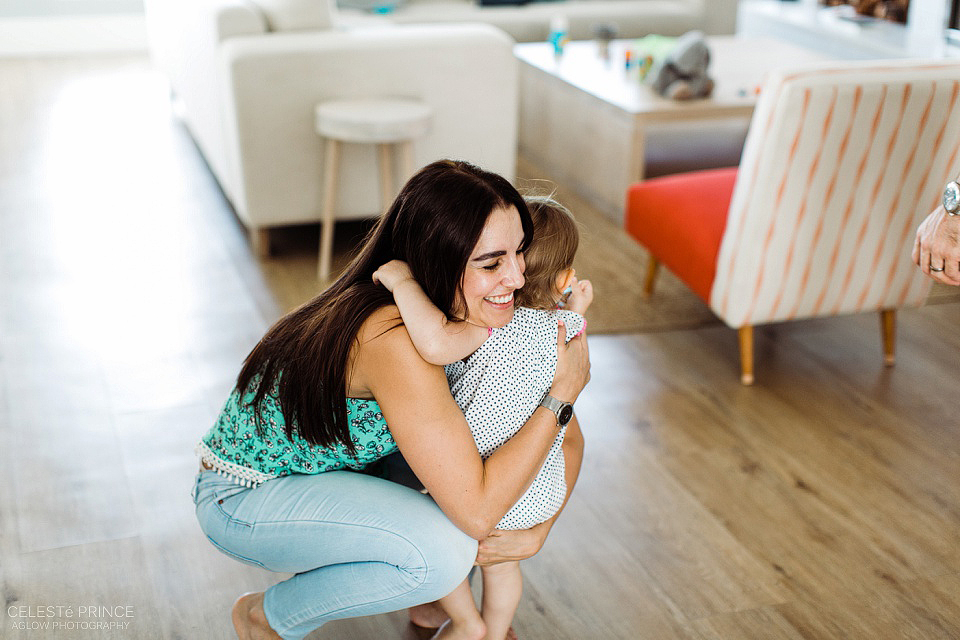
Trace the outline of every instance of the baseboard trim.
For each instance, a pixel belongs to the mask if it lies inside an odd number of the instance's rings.
[[[117,15],[40,17],[20,17],[0,18],[0,56],[8,57],[59,55],[82,53],[133,52],[147,52],[147,35],[144,15],[140,14]]]

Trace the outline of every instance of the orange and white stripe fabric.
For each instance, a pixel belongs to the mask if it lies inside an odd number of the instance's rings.
[[[924,301],[931,283],[911,261],[910,255],[917,225],[938,203],[944,184],[960,173],[960,66],[959,62],[906,60],[829,63],[778,72],[766,80],[748,134],[720,248],[709,304],[731,328],[799,318],[920,305]]]

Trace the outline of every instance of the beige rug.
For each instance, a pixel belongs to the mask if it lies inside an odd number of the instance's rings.
[[[616,224],[571,192],[546,179],[541,171],[521,158],[518,183],[522,192],[551,193],[571,210],[581,225],[581,245],[575,265],[578,277],[590,279],[594,285],[595,299],[588,313],[589,329],[591,334],[669,331],[717,324],[721,322],[701,300],[667,270],[661,269],[653,296],[646,299],[641,291],[647,258],[645,251]],[[272,237],[273,256],[261,262],[262,271],[282,313],[288,311],[317,295],[319,286],[316,276],[319,231],[316,224],[275,230]],[[345,266],[369,227],[369,222],[337,222],[333,268],[336,272]],[[936,283],[928,303],[960,302],[960,290]]]

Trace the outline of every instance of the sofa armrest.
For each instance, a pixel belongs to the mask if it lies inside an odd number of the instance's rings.
[[[518,94],[517,65],[510,36],[486,24],[371,27],[346,31],[272,33],[254,38],[232,38],[221,45],[222,104],[231,184],[242,185],[242,191],[234,194],[234,207],[247,226],[258,227],[318,220],[321,193],[322,145],[314,130],[314,107],[324,100],[366,97],[406,97],[419,99],[434,108],[431,130],[414,144],[415,163],[419,166],[444,156],[471,160],[512,180],[515,174]],[[366,217],[379,213],[372,151],[352,144],[345,150],[338,213],[342,217]]]
[[[170,84],[171,91],[181,105],[180,114],[213,171],[220,177],[224,172],[225,158],[220,109],[218,103],[218,53],[221,41],[236,37],[263,36],[268,28],[261,12],[247,0],[144,0],[146,22],[148,29],[151,57],[155,65],[163,71]],[[233,186],[221,180],[224,190],[230,193]]]
[[[152,59],[169,75],[176,75],[183,66],[189,62],[184,58],[191,55],[197,46],[213,47],[217,43],[229,37],[262,33],[268,29],[264,14],[253,4],[247,0],[144,0],[144,10]]]
[[[268,29],[267,21],[262,11],[255,5],[247,0],[234,0],[219,3],[214,14],[215,18],[215,34],[218,42],[235,37],[265,33]]]

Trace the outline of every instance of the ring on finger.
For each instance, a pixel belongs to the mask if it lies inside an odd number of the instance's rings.
[[[935,268],[931,265],[929,269],[932,272],[940,273],[945,271],[945,264],[943,267],[939,268]]]

